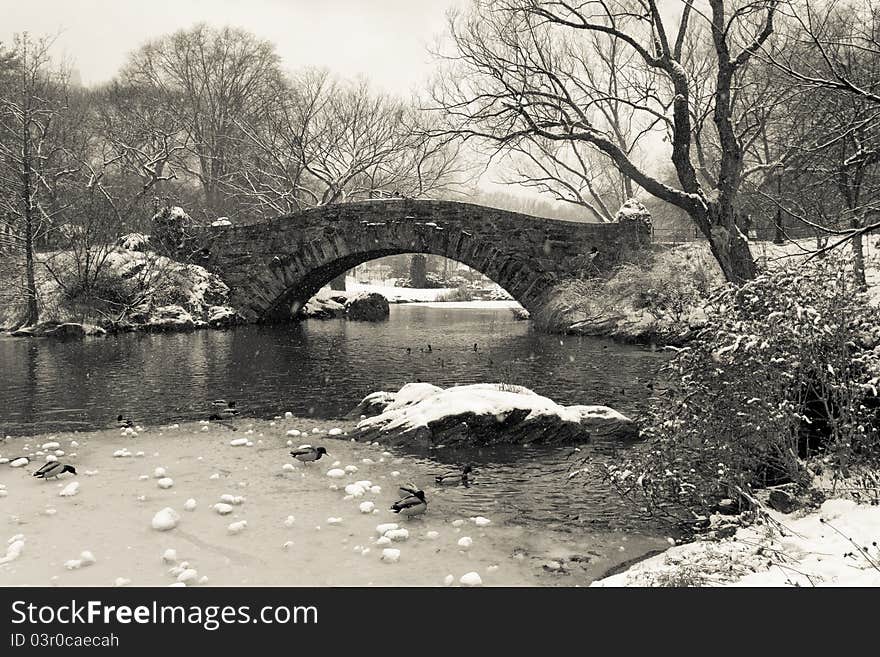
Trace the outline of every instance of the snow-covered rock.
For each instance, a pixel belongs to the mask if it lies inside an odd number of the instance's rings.
[[[77,495],[79,491],[80,487],[80,483],[75,481],[68,484],[59,492],[59,496],[65,497],[69,497]]]
[[[408,540],[409,536],[408,530],[404,528],[399,528],[387,531],[384,536],[392,541],[396,542],[400,542]]]
[[[8,541],[5,556],[0,557],[0,565],[9,563],[19,558],[23,551],[25,546],[25,539],[23,535],[19,534],[14,536]]]
[[[344,470],[339,468],[335,468],[327,471],[326,476],[333,478],[343,478],[346,474]]]
[[[370,441],[381,438],[392,443],[422,442],[428,444],[492,444],[501,442],[518,443],[581,443],[599,435],[612,437],[635,437],[639,431],[634,421],[605,406],[562,406],[523,387],[500,384],[479,384],[456,386],[444,389],[424,383],[406,384],[398,393],[374,393],[363,400],[358,408],[384,409],[378,414],[358,422],[359,440]]]
[[[185,501],[183,506],[186,511],[194,511],[197,507],[197,502],[194,498],[190,498]]]
[[[228,534],[237,534],[242,532],[247,526],[247,520],[242,520],[236,522],[230,523],[227,528]]]
[[[212,506],[216,512],[221,515],[227,515],[233,512],[233,508],[230,504],[224,503],[217,503]]]
[[[157,481],[158,487],[162,489],[167,489],[171,488],[174,484],[173,479],[167,477],[163,477]]]
[[[155,514],[151,523],[152,528],[158,531],[167,531],[176,527],[180,518],[179,514],[173,509],[167,506]]]
[[[482,585],[482,580],[479,574],[473,571],[465,574],[460,577],[459,582],[462,586],[471,587],[476,587]]]
[[[457,542],[458,546],[464,549],[469,549],[473,544],[473,539],[469,537],[465,536],[460,538]]]
[[[365,514],[372,513],[375,508],[375,504],[370,501],[367,501],[360,503],[359,508],[360,512]]]
[[[399,561],[401,552],[399,549],[391,548],[386,548],[382,550],[381,559],[382,561],[388,563],[396,563]]]

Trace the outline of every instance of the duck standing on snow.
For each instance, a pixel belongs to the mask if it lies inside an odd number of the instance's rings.
[[[313,462],[319,460],[322,456],[327,454],[325,447],[313,447],[308,445],[304,445],[290,452],[293,457],[302,462]]]
[[[54,461],[46,463],[35,472],[33,474],[34,477],[46,479],[52,478],[56,478],[67,472],[76,475],[77,473],[74,467],[68,464],[64,464],[59,461]]]
[[[395,503],[391,508],[393,512],[404,516],[411,517],[425,513],[427,508],[427,503],[423,490],[416,490],[415,493],[404,498]]]
[[[435,480],[437,484],[446,485],[455,485],[462,484],[467,485],[469,482],[469,474],[474,471],[470,465],[465,465],[461,471],[454,471],[435,476]]]

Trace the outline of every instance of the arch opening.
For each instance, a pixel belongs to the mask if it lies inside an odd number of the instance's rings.
[[[410,258],[415,255],[423,255],[437,259],[426,266],[426,274],[436,274],[437,260],[447,263],[452,273],[447,272],[445,279],[448,285],[434,287],[448,292],[473,284],[473,289],[489,292],[494,288],[504,291],[509,298],[528,310],[528,306],[517,296],[517,292],[527,290],[525,286],[510,286],[510,281],[518,279],[512,277],[505,282],[459,259],[442,254],[404,248],[396,249],[389,248],[345,255],[310,269],[295,284],[280,291],[265,315],[266,321],[288,321],[294,318],[302,307],[335,279],[349,274],[356,279],[355,270],[365,264],[380,263],[396,256],[406,258],[408,271]],[[376,278],[365,284],[368,292],[372,286],[380,288],[392,286],[391,279],[407,278],[398,262],[394,276],[388,275],[384,282]],[[395,287],[405,298],[408,287]],[[509,267],[505,271],[511,274],[514,270]],[[359,288],[348,293],[364,290]]]

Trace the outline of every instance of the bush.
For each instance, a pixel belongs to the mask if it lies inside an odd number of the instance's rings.
[[[545,304],[539,317],[535,318],[539,324],[552,330],[565,331],[573,324],[584,322],[610,328],[607,333],[627,333],[627,326],[638,325],[640,332],[660,340],[675,337],[688,331],[691,314],[705,303],[714,289],[721,284],[720,273],[709,256],[699,248],[681,247],[656,251],[644,250],[630,254],[630,259],[616,267],[606,279],[598,277],[569,280],[559,284],[550,303]]]
[[[474,291],[466,285],[462,285],[457,288],[445,293],[439,295],[436,300],[440,302],[465,302],[474,300],[475,296]]]
[[[606,465],[606,473],[619,491],[655,513],[690,521],[711,511],[722,497],[747,502],[754,488],[785,482],[808,483],[811,459],[818,455],[834,477],[848,477],[855,465],[873,462],[880,451],[875,413],[880,355],[880,314],[853,285],[842,264],[830,258],[818,265],[767,273],[739,288],[727,287],[707,310],[708,323],[688,347],[679,351],[664,368],[672,384],[651,410],[645,432],[650,440],[642,451],[625,463]]]

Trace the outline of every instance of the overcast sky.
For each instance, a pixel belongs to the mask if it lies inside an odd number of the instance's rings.
[[[404,94],[421,85],[432,69],[427,48],[444,29],[446,10],[462,0],[27,0],[0,0],[0,41],[8,43],[15,32],[27,31],[35,35],[57,35],[56,54],[67,57],[87,85],[110,80],[124,61],[127,53],[147,40],[203,21],[218,26],[227,24],[241,27],[275,43],[286,67],[294,69],[306,66],[325,67],[346,77],[363,73],[388,92]]]

